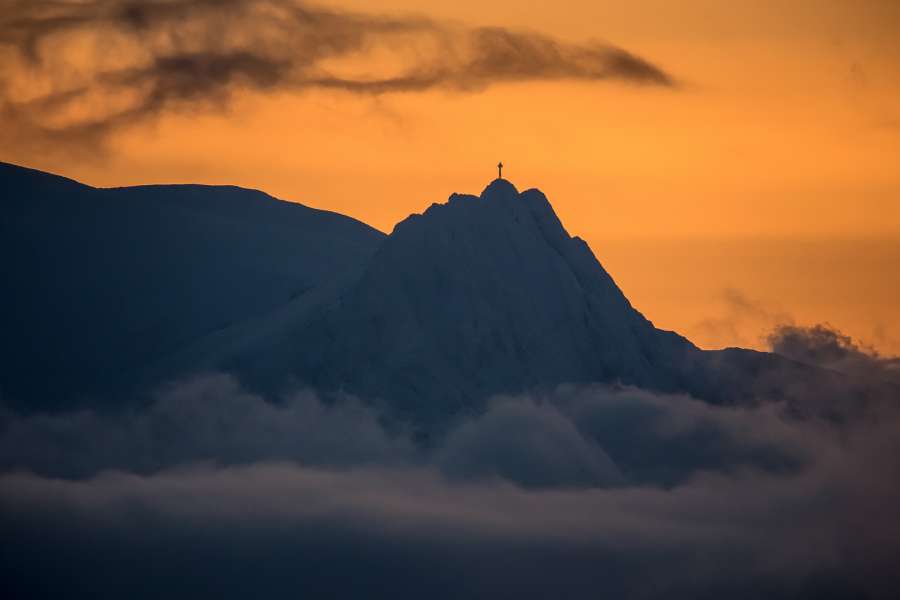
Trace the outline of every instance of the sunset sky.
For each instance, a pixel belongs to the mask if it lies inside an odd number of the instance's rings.
[[[27,19],[27,2],[5,1],[0,38],[0,159],[62,174],[98,187],[171,182],[231,184],[261,189],[278,197],[347,214],[388,232],[396,222],[455,192],[478,193],[496,174],[497,160],[505,162],[504,175],[521,190],[536,186],[546,193],[571,234],[583,237],[639,310],[661,327],[676,329],[706,348],[737,344],[763,348],[765,331],[781,321],[826,322],[886,353],[900,353],[900,4],[894,0],[633,1],[573,0],[545,3],[456,1],[426,4],[404,0],[348,0],[318,4],[352,23],[369,19],[396,20],[417,32],[421,22],[436,23],[442,35],[425,39],[378,39],[347,54],[328,55],[313,67],[357,81],[390,76],[422,53],[439,56],[475,28],[501,26],[508,32],[531,32],[575,50],[597,42],[623,49],[672,78],[673,86],[637,79],[630,72],[597,79],[569,75],[451,80],[451,84],[372,92],[325,85],[247,85],[239,78],[212,97],[185,96],[87,136],[85,124],[96,124],[128,105],[130,90],[86,95],[67,107],[68,123],[42,116],[40,105],[80,86],[111,65],[127,70],[146,61],[145,50],[170,33],[142,23],[112,39],[102,21],[88,20],[40,40],[36,58],[22,55],[29,42],[14,12]],[[222,16],[226,36],[255,38]],[[65,133],[37,140],[35,131]],[[38,126],[23,125],[23,113]]]

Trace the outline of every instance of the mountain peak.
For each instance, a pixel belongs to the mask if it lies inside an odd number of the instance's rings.
[[[479,407],[488,396],[571,383],[617,381],[665,389],[673,388],[672,353],[693,348],[686,340],[658,330],[633,308],[584,242],[567,234],[545,195],[535,188],[520,193],[507,179],[494,179],[479,196],[458,194],[400,222],[377,250],[359,278],[339,299],[291,336],[309,342],[289,356],[298,378],[322,390],[341,390],[364,397],[388,399],[394,408],[424,420]]]
[[[504,198],[515,197],[519,195],[517,188],[509,181],[501,178],[497,178],[492,181],[482,192],[480,196],[482,200],[489,200],[495,198]]]

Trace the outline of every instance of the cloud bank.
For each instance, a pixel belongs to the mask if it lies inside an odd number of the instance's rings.
[[[0,53],[6,65],[0,72],[0,122],[12,141],[24,145],[101,143],[109,134],[129,124],[151,120],[168,111],[227,107],[236,89],[266,93],[320,89],[367,95],[440,89],[471,92],[502,82],[564,80],[599,81],[612,80],[635,84],[671,87],[674,79],[661,68],[621,48],[598,42],[579,44],[564,42],[542,34],[495,27],[468,28],[414,16],[391,16],[341,11],[294,0],[95,0],[68,2],[45,0],[0,0]]]
[[[246,391],[227,375],[212,375],[172,385],[142,409],[112,415],[88,412],[22,416],[4,412],[0,422],[0,569],[17,597],[77,596],[184,597],[200,594],[228,597],[312,596],[593,598],[597,597],[894,598],[900,591],[895,559],[900,553],[900,450],[898,396],[889,395],[847,421],[795,415],[778,404],[738,407],[714,406],[686,397],[613,386],[562,387],[550,393],[495,399],[482,414],[463,419],[424,444],[376,409],[349,398],[326,402],[305,391],[272,403]],[[822,330],[793,328],[772,337],[776,347],[806,357],[822,344]],[[856,349],[871,361],[886,360]]]
[[[769,344],[774,352],[801,362],[864,378],[887,381],[900,385],[900,358],[882,356],[874,349],[859,346],[848,336],[828,325],[821,324],[811,327],[805,327],[790,325],[780,325],[768,337]]]

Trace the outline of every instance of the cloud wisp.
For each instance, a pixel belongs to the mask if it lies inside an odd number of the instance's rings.
[[[464,27],[417,16],[389,16],[328,9],[296,0],[99,0],[75,2],[0,0],[0,53],[6,65],[0,72],[0,121],[17,144],[63,143],[96,144],[121,127],[155,118],[168,111],[227,107],[237,89],[266,93],[320,89],[367,95],[440,89],[473,92],[501,82],[565,80],[597,81],[612,80],[635,84],[672,87],[675,80],[661,68],[627,50],[603,43],[568,43],[542,34],[495,27]]]
[[[720,314],[707,316],[692,326],[691,333],[704,339],[708,345],[717,347],[732,346],[751,347],[763,340],[753,339],[756,333],[762,330],[773,329],[784,324],[792,323],[794,319],[790,314],[769,306],[757,299],[752,298],[739,289],[728,287],[721,291],[722,310]],[[747,336],[748,332],[752,332],[754,336]]]

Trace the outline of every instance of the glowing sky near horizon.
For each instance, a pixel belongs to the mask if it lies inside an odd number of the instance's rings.
[[[239,91],[227,112],[178,110],[115,132],[105,154],[73,150],[50,152],[12,143],[0,147],[0,159],[52,171],[99,186],[162,182],[227,183],[262,189],[278,197],[348,214],[386,231],[404,217],[456,192],[478,193],[495,173],[498,158],[507,165],[503,173],[521,189],[538,186],[547,194],[570,233],[586,239],[635,305],[658,325],[682,331],[703,346],[760,345],[762,332],[776,321],[827,322],[886,352],[900,352],[900,3],[890,0],[840,1],[643,1],[573,0],[545,3],[459,1],[427,4],[405,0],[343,0],[327,6],[364,14],[415,15],[462,26],[497,26],[540,33],[573,44],[599,39],[632,52],[671,73],[680,83],[676,89],[615,82],[547,81],[503,83],[471,92],[445,89],[366,96],[339,91]],[[390,60],[375,53],[368,61]]]

